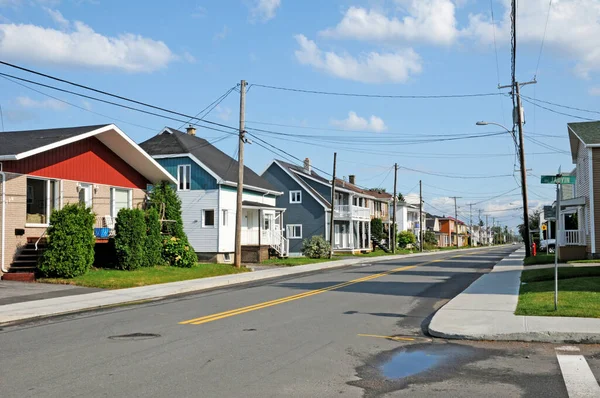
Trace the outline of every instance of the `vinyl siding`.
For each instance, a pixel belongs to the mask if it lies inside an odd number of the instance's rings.
[[[302,239],[289,239],[290,253],[297,254],[301,253],[302,244],[302,240],[315,235],[320,235],[325,237],[325,219],[326,213],[324,207],[318,202],[284,171],[277,164],[272,164],[265,172],[262,176],[280,191],[285,194],[276,198],[277,207],[286,208],[284,215],[284,229],[287,225],[294,224],[298,224],[302,225]],[[302,204],[289,204],[289,190],[302,190]]]
[[[247,201],[262,203],[271,206],[275,206],[277,202],[275,195],[265,195],[262,193],[254,191],[247,189],[243,189],[242,200]],[[221,185],[222,194],[226,194],[228,197],[233,193],[234,203],[234,209],[235,207],[235,200],[237,197],[237,187],[234,187],[225,185]]]
[[[213,190],[218,188],[216,179],[209,173],[188,157],[178,157],[174,158],[166,158],[154,159],[173,176],[177,179],[178,165],[191,165],[191,190]]]
[[[217,242],[219,231],[219,198],[218,189],[213,190],[201,190],[177,191],[182,203],[182,214],[184,229],[190,243],[196,252],[201,253],[217,253]],[[202,227],[203,210],[215,210],[215,227]]]
[[[600,246],[600,201],[595,199],[600,197],[600,149],[596,148],[592,148],[592,155],[593,191],[591,200],[594,200],[594,223],[593,227],[595,232],[596,248],[596,254]],[[590,205],[586,206],[586,210],[590,208]],[[589,202],[589,198],[588,200],[585,202]]]
[[[315,181],[311,179],[307,178],[303,178],[301,179],[314,189],[320,194],[328,201],[332,200],[331,199],[331,187]]]
[[[591,251],[591,218],[590,197],[589,184],[590,180],[589,171],[589,157],[588,150],[581,142],[579,144],[576,162],[576,169],[575,176],[576,174],[575,195],[577,197],[584,197],[586,203],[584,211],[586,239],[588,243],[588,251]]]

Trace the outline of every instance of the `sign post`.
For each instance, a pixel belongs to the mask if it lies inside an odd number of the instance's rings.
[[[560,166],[557,174],[553,176],[549,175],[541,176],[541,184],[556,184],[556,207],[555,220],[556,224],[555,239],[555,257],[554,261],[555,265],[555,284],[554,301],[555,311],[558,307],[558,266],[559,250],[561,234],[561,214],[560,210],[561,206],[560,202],[561,198],[560,192],[561,192],[561,184],[576,184],[576,177],[572,175],[563,176],[561,172]]]

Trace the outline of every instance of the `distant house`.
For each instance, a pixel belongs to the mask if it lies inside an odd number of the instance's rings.
[[[440,225],[440,231],[444,234],[449,237],[449,241],[448,246],[456,246],[460,247],[468,245],[468,236],[467,227],[465,223],[452,217],[443,217],[439,219]]]
[[[419,217],[420,210],[418,205],[413,204],[402,201],[397,201],[396,205],[397,209],[396,222],[398,231],[409,231],[413,233],[418,239],[419,235],[420,228]],[[426,213],[423,213],[424,218]]]
[[[319,234],[329,240],[329,230],[331,202],[331,181],[321,176],[313,170],[308,157],[302,167],[279,160],[274,160],[261,175],[284,194],[277,198],[277,206],[287,208],[285,222],[286,237],[289,241],[291,255],[301,255],[302,240]],[[389,195],[384,193],[372,193],[355,185],[355,179],[352,175],[349,182],[337,178],[335,185],[334,208],[334,234],[333,245],[335,251],[353,253],[371,250],[371,219],[377,216],[384,217],[389,214]]]
[[[425,219],[426,231],[430,231],[434,233],[436,237],[437,241],[437,247],[448,247],[450,242],[448,234],[444,232],[442,232],[440,220],[442,217],[426,213],[425,212]]]
[[[158,134],[140,145],[175,178],[177,193],[182,202],[182,213],[184,228],[190,242],[200,259],[205,261],[232,262],[235,242],[236,207],[238,172],[238,162],[212,145],[206,140],[196,136],[196,128],[189,127],[185,133],[173,128],[166,128]],[[244,172],[242,223],[242,262],[258,262],[266,259],[271,255],[288,256],[288,244],[283,232],[283,215],[285,208],[277,205],[277,198],[283,194],[270,183],[246,166]]]
[[[96,226],[100,232],[98,239],[99,244],[107,241],[104,231],[108,234],[114,226],[114,221],[120,209],[138,207],[145,202],[147,185],[163,181],[176,181],[170,174],[114,124],[38,130],[0,132],[0,190],[2,194],[0,202],[0,243],[0,257],[4,273],[10,264],[9,273],[2,277],[23,280],[32,278],[36,267],[40,246],[49,224],[52,211],[70,203],[82,203],[91,208],[97,215]]]

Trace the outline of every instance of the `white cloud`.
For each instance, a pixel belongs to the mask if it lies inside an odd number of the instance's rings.
[[[455,6],[451,0],[396,0],[400,5],[405,7],[405,15],[400,19],[396,17],[389,17],[377,10],[373,9],[368,10],[360,7],[350,7],[338,25],[320,32],[321,36],[343,39],[352,39],[368,41],[403,42],[423,42],[444,45],[452,44],[458,36],[457,24],[455,16]]]
[[[47,7],[44,7],[44,9],[53,20],[56,24],[65,29],[69,27],[70,24],[68,20],[64,17],[60,11],[51,9]]]
[[[44,109],[57,111],[61,111],[67,109],[68,105],[55,99],[35,100],[29,97],[25,96],[17,97],[15,102],[20,106],[24,108],[35,109]]]
[[[0,24],[0,52],[6,60],[24,61],[36,63],[122,70],[129,72],[150,72],[166,67],[168,63],[177,58],[164,42],[129,33],[125,33],[115,37],[103,36],[82,22],[75,21],[71,30],[64,31],[28,24]]]
[[[222,30],[217,33],[213,36],[213,40],[215,41],[219,41],[223,40],[229,35],[230,31],[229,27],[226,25],[224,25]]]
[[[231,118],[232,113],[232,109],[228,107],[221,107],[219,104],[215,109],[217,113],[216,117],[223,121],[229,121]]]
[[[251,10],[251,19],[258,19],[265,22],[275,17],[277,9],[281,6],[281,0],[255,0],[254,5]]]
[[[600,86],[593,86],[595,87],[590,87],[588,91],[589,95],[594,96],[600,96]]]
[[[591,72],[600,72],[600,49],[595,38],[600,37],[600,2],[596,0],[562,0],[553,2],[549,17],[548,28],[546,33],[544,54],[554,53],[564,59],[570,59],[574,65],[575,72],[581,77],[587,78]],[[529,0],[520,2],[518,13],[518,41],[520,45],[531,45],[537,47],[542,40],[549,2],[545,0]],[[493,26],[488,14],[471,14],[469,18],[469,26],[460,33],[465,37],[477,40],[486,45],[493,43]],[[502,42],[507,42],[510,37],[510,0],[502,0],[504,11],[502,21],[497,21],[496,38]]]
[[[420,73],[422,69],[420,56],[411,49],[401,50],[394,53],[384,53],[372,52],[364,54],[357,58],[345,53],[340,55],[333,52],[324,52],[320,50],[314,41],[308,39],[303,35],[296,35],[295,37],[300,47],[295,53],[297,60],[302,64],[311,66],[316,69],[324,71],[330,74],[341,78],[368,83],[381,83],[385,82],[402,83],[407,81],[411,75]]]
[[[347,130],[363,131],[382,132],[388,129],[387,127],[382,119],[378,117],[373,115],[368,119],[358,116],[355,112],[351,111],[348,114],[348,118],[341,120],[332,120],[331,123],[332,125],[340,127]]]
[[[182,54],[182,58],[187,62],[193,64],[197,62],[197,59],[190,53],[186,51]]]
[[[194,18],[204,18],[206,15],[207,11],[205,7],[201,6],[197,6],[191,15]]]

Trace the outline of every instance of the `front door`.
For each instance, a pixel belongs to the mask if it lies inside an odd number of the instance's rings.
[[[334,243],[335,247],[340,247],[341,239],[342,239],[341,235],[341,231],[340,224],[334,224]]]

